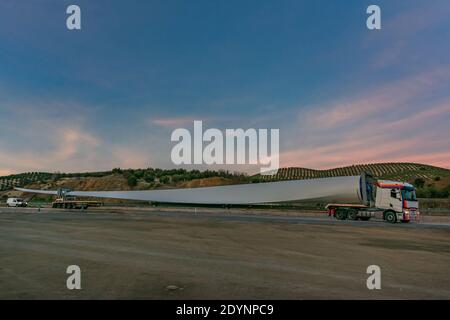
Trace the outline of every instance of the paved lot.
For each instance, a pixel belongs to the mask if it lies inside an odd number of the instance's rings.
[[[211,209],[189,210],[171,208],[148,210],[113,208],[84,212],[43,209],[38,214],[36,209],[0,208],[0,299],[106,299],[254,299],[365,298],[373,299],[390,298],[423,299],[450,298],[450,224],[445,221],[430,221],[423,223],[390,225],[380,221],[361,222],[337,221],[316,214],[284,215],[274,212]],[[82,271],[82,291],[71,291],[66,288],[66,267],[74,264],[80,266]],[[372,264],[380,265],[382,272],[382,290],[369,291],[366,287],[366,267]]]

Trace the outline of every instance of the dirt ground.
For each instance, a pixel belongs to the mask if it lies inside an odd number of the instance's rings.
[[[242,215],[238,212],[224,212],[212,209],[193,213],[175,209],[147,212],[107,209],[102,211],[74,212],[46,209],[39,212],[17,208],[10,209],[2,208],[0,212],[0,299],[328,299],[332,298],[365,299],[450,299],[450,229],[449,225],[403,224],[389,225],[383,222],[331,221],[327,218],[267,216],[261,219],[258,215]],[[369,265],[378,265],[381,269],[382,290],[368,290],[366,286],[366,270]],[[66,267],[77,264],[81,269],[81,290],[67,290],[66,285]]]

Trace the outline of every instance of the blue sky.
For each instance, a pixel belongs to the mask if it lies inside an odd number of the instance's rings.
[[[281,165],[327,168],[358,163],[393,161],[421,162],[450,167],[450,38],[450,4],[447,0],[425,1],[324,1],[112,1],[3,0],[0,4],[0,174],[28,171],[73,171],[104,170],[116,167],[174,167],[170,160],[170,134],[175,127],[192,128],[193,120],[204,120],[204,127],[229,128],[280,128]],[[65,26],[66,9],[69,4],[80,5],[82,13],[82,31],[68,31]],[[366,28],[366,9],[369,4],[378,4],[382,11],[382,30],[370,31]]]

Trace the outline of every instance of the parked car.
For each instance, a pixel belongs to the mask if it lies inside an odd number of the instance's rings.
[[[6,203],[8,207],[25,207],[27,206],[27,202],[20,198],[8,198]]]

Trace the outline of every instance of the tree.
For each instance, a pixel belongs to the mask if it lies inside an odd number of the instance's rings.
[[[170,177],[168,176],[162,176],[160,177],[160,181],[162,184],[166,184],[170,182]]]
[[[425,184],[425,180],[422,178],[417,178],[415,179],[413,184],[418,188],[423,188]]]
[[[155,177],[156,178],[154,174],[147,172],[144,175],[144,180],[149,183],[151,183],[155,181]]]
[[[134,175],[130,175],[127,180],[129,186],[132,187],[136,186],[138,181],[136,177]]]

